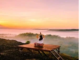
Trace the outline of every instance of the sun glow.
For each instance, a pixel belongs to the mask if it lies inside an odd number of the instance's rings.
[[[36,22],[36,19],[30,19],[30,21],[35,22]]]
[[[78,21],[79,23],[78,18],[78,1],[76,0],[72,2],[69,2],[72,0],[67,0],[68,2],[62,0],[60,1],[54,0],[56,1],[52,0],[48,0],[50,1],[45,0],[45,2],[42,0],[37,1],[33,0],[19,0],[21,1],[17,0],[12,0],[14,1],[8,0],[0,0],[0,25],[7,26],[5,27],[18,28],[78,28]],[[64,5],[65,3],[65,7]]]

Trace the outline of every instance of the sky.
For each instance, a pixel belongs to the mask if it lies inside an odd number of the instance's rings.
[[[79,5],[78,7],[79,3],[78,0],[0,0],[0,26],[11,28],[24,28],[31,29],[42,28],[40,29],[44,28],[43,29],[47,28],[52,29],[50,28],[55,29],[71,29],[78,28],[79,21],[78,20],[79,16],[78,12],[79,14]]]

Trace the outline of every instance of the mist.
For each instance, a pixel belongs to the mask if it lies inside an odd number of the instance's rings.
[[[78,42],[79,38],[71,37],[61,37],[57,35],[53,35],[47,34],[49,35],[45,35],[44,42],[44,44],[49,44],[62,46],[61,47],[60,49],[61,53],[64,53],[73,57],[78,57],[78,53],[79,47],[78,49],[79,40]],[[25,43],[27,41],[31,41],[29,42],[34,43],[38,41],[38,39],[36,37],[37,34],[31,33],[24,33],[17,35],[11,34],[13,35],[9,34],[0,34],[0,38],[9,39],[10,40],[14,40]]]

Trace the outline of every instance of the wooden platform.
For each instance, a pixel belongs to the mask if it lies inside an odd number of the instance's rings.
[[[34,54],[32,50],[34,50],[38,51],[38,52],[41,56],[43,54],[47,57],[48,57],[46,53],[44,52],[46,51],[50,53],[50,54],[56,58],[56,60],[65,60],[59,55],[60,51],[60,46],[56,45],[45,44],[44,43],[43,48],[41,48],[35,47],[33,43],[29,44],[21,45],[18,46],[20,49],[21,50],[25,48],[28,50],[29,50],[29,52],[33,55]],[[42,52],[42,53],[41,54],[41,52]]]
[[[34,44],[26,44],[24,45],[20,45],[17,47],[26,48],[38,50],[50,51],[56,49],[60,48],[60,46],[56,45],[54,45],[44,44],[43,48],[34,47]]]

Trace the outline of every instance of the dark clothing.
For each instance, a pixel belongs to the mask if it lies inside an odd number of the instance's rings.
[[[43,36],[41,34],[39,40],[40,42],[43,38]]]

